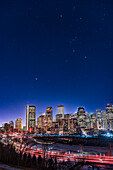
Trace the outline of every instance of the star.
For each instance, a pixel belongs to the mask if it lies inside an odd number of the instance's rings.
[[[63,16],[64,15],[60,14],[60,18],[63,18]]]
[[[80,17],[80,21],[81,20],[84,18]]]
[[[75,53],[75,49],[73,49],[73,53]]]
[[[37,81],[38,79],[36,76],[35,80]]]

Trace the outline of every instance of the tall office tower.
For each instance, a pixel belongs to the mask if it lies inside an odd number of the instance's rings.
[[[64,119],[70,119],[74,117],[74,115],[72,114],[65,114],[64,117]]]
[[[97,115],[98,127],[98,129],[102,129],[102,117],[101,110],[99,108],[97,111],[96,109]]]
[[[56,114],[56,122],[57,122],[62,119],[63,119],[62,114]]]
[[[19,130],[18,131],[22,130],[22,119],[20,118],[21,119],[17,118],[15,122],[15,128]]]
[[[10,128],[11,126],[14,127],[14,122],[13,121],[9,121]]]
[[[102,111],[102,128],[103,130],[107,130],[108,128],[107,113],[106,111]]]
[[[63,134],[67,134],[68,136],[69,132],[69,119],[65,118],[67,119],[63,119],[63,123],[62,121],[63,127]]]
[[[43,115],[42,115],[38,117],[37,120],[38,124],[38,128],[43,128]]]
[[[94,114],[91,114],[91,120],[90,118],[91,122],[91,128],[94,129],[98,129],[98,125],[96,115],[96,113],[92,113]]]
[[[78,117],[77,112],[75,112],[75,117],[77,120]]]
[[[97,118],[96,117],[96,113],[92,113],[91,115],[91,119],[92,119],[96,120]]]
[[[5,132],[9,132],[10,128],[10,125],[7,123],[3,123],[2,126],[4,128]]]
[[[52,107],[47,107],[46,112],[46,116],[51,118],[52,121],[53,119],[53,111]]]
[[[85,115],[85,111],[84,107],[79,107],[77,112],[78,116],[83,116],[83,119]]]
[[[84,129],[90,129],[91,127],[90,116],[88,112],[86,112],[85,123],[86,121],[86,128]]]
[[[86,115],[85,116],[85,111],[84,107],[79,107],[77,112],[78,118],[78,124],[79,124],[81,128],[85,128],[86,127],[86,123],[85,119]]]
[[[73,134],[76,133],[79,126],[78,125],[77,119],[76,118],[72,118],[70,119],[69,120],[69,125],[68,126],[69,134]]]
[[[57,122],[62,119],[64,118],[64,105],[58,105],[57,108],[56,120]]]
[[[10,131],[10,132],[14,132],[14,122],[13,121],[9,121]]]
[[[90,116],[88,112],[86,112],[86,117],[89,118],[90,118]]]
[[[108,128],[109,130],[113,130],[113,105],[111,104],[107,104],[106,109],[108,121]]]
[[[27,105],[26,110],[26,129],[28,132],[29,128],[35,127],[36,121],[35,123],[36,117],[36,106],[31,105]]]
[[[113,119],[113,105],[111,104],[107,104],[106,109],[108,119]]]
[[[52,122],[51,117],[47,117],[46,114],[44,114],[38,117],[38,128],[40,129],[40,133],[47,133],[48,129],[52,127]]]
[[[102,111],[102,119],[107,119],[107,113],[104,109],[104,111]]]
[[[61,114],[63,119],[64,117],[64,105],[58,105],[57,108],[57,114]]]
[[[102,119],[101,110],[99,108],[97,111],[96,109],[97,115],[97,119],[100,120]]]
[[[48,117],[48,127],[51,128],[52,126],[52,121],[51,117]]]

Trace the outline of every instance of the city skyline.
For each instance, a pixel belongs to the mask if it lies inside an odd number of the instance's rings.
[[[112,10],[113,0],[106,1],[106,0],[99,1],[81,0],[82,1],[74,0],[66,1],[64,0],[51,2],[47,0],[38,1],[38,0],[30,1],[32,0],[24,1],[26,0],[18,1],[7,0],[0,2],[0,17],[1,21],[0,32],[0,64],[1,62],[0,71],[0,123],[10,119],[15,119],[18,117],[23,117],[25,113],[25,106],[28,104],[32,104],[37,106],[37,111],[43,112],[47,106],[52,106],[55,114],[57,104],[64,104],[66,113],[75,112],[77,107],[84,105],[89,112],[95,112],[96,109],[104,110],[105,103],[113,103],[113,66],[112,68],[113,59],[113,8]]]
[[[27,104],[24,108],[24,114],[20,114],[21,115],[20,116],[16,116],[19,115],[19,114],[16,115],[14,116],[16,117],[11,118],[11,115],[10,118],[6,118],[5,121],[1,121],[4,119],[0,119],[1,120],[0,125],[1,128],[2,124],[7,123],[9,123],[11,121],[15,122],[16,120],[17,119],[22,118],[23,124],[23,126],[26,126],[26,113],[27,109],[26,111],[27,107],[31,106],[30,107],[34,106],[32,107],[36,107],[36,113],[35,118],[37,123],[37,120],[38,117],[44,114],[47,114],[46,111],[47,108],[52,107],[53,120],[56,120],[56,116],[58,113],[58,106],[63,106],[64,108],[64,114],[71,114],[75,115],[73,114],[77,113],[78,108],[83,107],[85,109],[85,113],[89,113],[90,117],[92,115],[90,114],[96,113],[97,115],[97,110],[106,111],[106,106],[110,104],[111,103],[107,103],[104,108],[104,109],[97,108],[94,112],[92,111],[89,112],[88,109],[87,110],[85,106],[77,106],[73,112],[66,112],[66,107],[63,105],[56,105],[55,107],[51,106],[47,106],[45,109],[43,106],[43,110],[39,111],[41,110],[38,110],[38,106],[32,104],[28,105]],[[36,122],[36,126],[37,124]]]

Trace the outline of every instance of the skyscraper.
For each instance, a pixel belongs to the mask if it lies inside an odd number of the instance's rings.
[[[108,128],[109,130],[113,130],[113,105],[111,104],[107,104],[106,109],[108,122]]]
[[[52,121],[53,118],[53,112],[52,107],[47,107],[46,110],[46,116],[51,118]]]
[[[113,105],[111,104],[107,104],[106,108],[107,116],[109,120],[113,119]]]
[[[102,128],[103,130],[107,130],[108,129],[108,125],[107,112],[106,111],[102,111]]]
[[[85,128],[86,127],[86,123],[85,119],[86,115],[85,117],[85,111],[84,107],[79,107],[77,112],[78,118],[78,124],[79,124],[81,128]]]
[[[27,105],[26,110],[26,130],[29,130],[29,128],[35,127],[36,121],[35,123],[36,117],[36,106],[31,105]]]
[[[84,107],[78,107],[78,111],[77,112],[78,116],[83,116],[84,118],[85,114],[85,110]]]
[[[19,130],[18,131],[22,130],[22,119],[20,118],[21,119],[17,118],[15,122],[15,128]]]
[[[101,129],[102,127],[102,114],[100,109],[98,109],[97,111],[96,109],[97,115],[98,127],[98,129]]]
[[[14,122],[13,121],[9,121],[10,128],[12,125],[14,128]]]
[[[9,121],[10,131],[11,132],[15,131],[14,130],[14,122],[13,121]]]
[[[57,108],[56,121],[60,121],[59,120],[64,118],[64,105],[58,105]]]
[[[57,108],[57,114],[61,114],[64,119],[64,105],[58,105]]]

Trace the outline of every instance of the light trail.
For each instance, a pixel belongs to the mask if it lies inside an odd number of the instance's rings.
[[[33,139],[36,143],[46,145],[52,145],[54,143],[52,142],[40,142],[35,139]]]
[[[77,160],[75,161],[83,160],[89,162],[95,163],[106,164],[113,165],[113,156],[106,156],[90,155],[84,155],[72,154],[68,154],[66,151],[64,154],[59,152],[53,152],[45,151],[45,157],[50,158],[55,158],[55,157],[60,161],[68,161],[69,158],[70,161],[74,161]],[[35,154],[37,158],[40,154],[43,158],[44,156],[44,151],[43,149],[39,149],[35,150],[29,149],[28,151],[24,150],[23,153],[26,152],[27,154],[30,153],[32,157]]]

